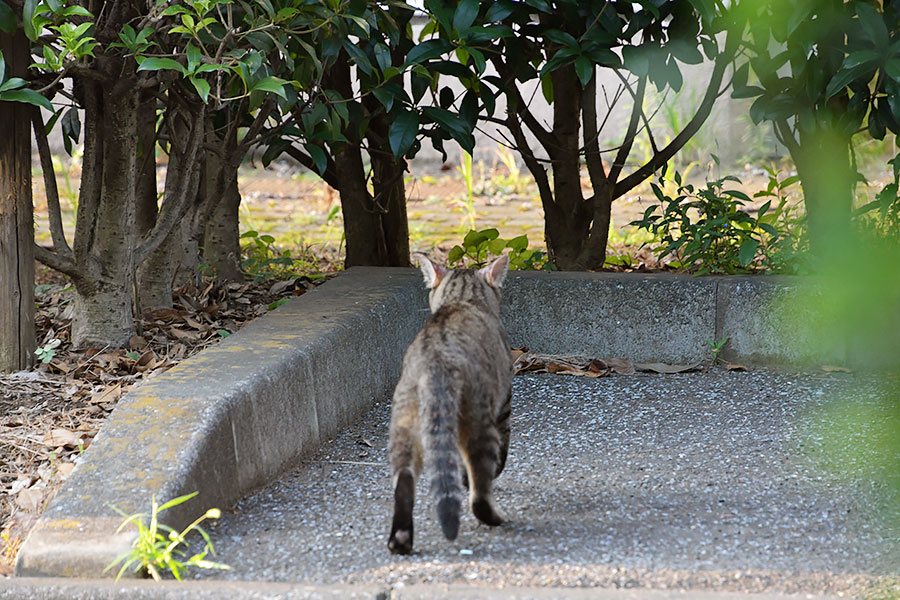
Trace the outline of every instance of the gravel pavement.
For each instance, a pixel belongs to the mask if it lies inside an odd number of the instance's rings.
[[[458,539],[451,544],[442,538],[422,479],[417,492],[415,553],[407,557],[392,557],[385,548],[392,506],[386,452],[389,405],[379,402],[359,423],[330,442],[297,469],[245,499],[208,528],[217,552],[216,559],[232,566],[232,571],[198,571],[195,577],[318,584],[381,583],[399,589],[426,583],[478,585],[482,587],[549,586],[820,594],[842,594],[900,583],[900,538],[886,523],[884,512],[898,509],[861,466],[853,477],[839,476],[821,465],[826,438],[813,427],[833,397],[851,397],[862,411],[883,393],[865,374],[803,373],[758,369],[742,373],[716,369],[673,375],[642,374],[594,379],[547,375],[516,376],[510,462],[496,485],[496,498],[508,521],[492,530],[465,513]],[[853,435],[836,443],[839,452],[855,453]]]

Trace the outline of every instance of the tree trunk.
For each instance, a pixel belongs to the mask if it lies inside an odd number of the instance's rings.
[[[157,189],[155,149],[156,149],[156,95],[149,94],[142,98],[138,110],[138,141],[136,203],[136,231],[139,238],[148,234],[155,226],[159,209]],[[167,244],[162,244],[143,264],[138,266],[137,275],[137,307],[139,312],[172,306],[172,259]]]
[[[0,299],[0,371],[13,371],[28,368],[32,364],[35,345],[34,318],[34,299],[33,214],[31,190],[31,160],[30,111],[35,109],[25,103],[0,103],[0,178],[0,286],[4,291]],[[18,30],[13,36],[0,32],[0,50],[6,62],[9,76],[25,77],[30,58],[29,40]]]
[[[239,210],[241,198],[238,186],[238,169],[222,161],[213,153],[207,153],[206,166],[213,178],[212,192],[215,200],[208,204],[211,208],[205,228],[203,247],[204,262],[211,267],[217,279],[224,281],[241,281],[245,278],[241,266],[241,258],[239,224]]]
[[[77,239],[75,254],[84,275],[75,281],[77,290],[72,326],[72,342],[75,347],[116,347],[124,345],[134,333],[133,308],[135,228],[135,207],[138,95],[131,82],[123,80],[112,86],[106,86],[92,82],[83,82],[85,99],[85,156],[81,187],[78,219],[90,221],[87,239]]]
[[[591,213],[582,193],[580,171],[580,123],[582,91],[572,66],[566,66],[551,73],[554,89],[553,116],[553,128],[552,133],[556,146],[547,149],[552,163],[553,179],[553,198],[542,200],[542,204],[552,203],[555,208],[545,212],[545,232],[549,256],[560,270],[579,270],[602,267],[602,264],[580,264],[579,257],[591,230]]]
[[[369,150],[373,176],[373,196],[367,198],[374,213],[375,234],[379,250],[383,253],[378,258],[378,266],[410,266],[409,236],[404,177],[408,166],[404,158],[396,159],[388,146],[389,125],[384,117],[381,105],[370,95],[363,102],[371,112],[379,111],[376,117],[370,122],[368,134]]]
[[[817,129],[812,131],[800,131],[799,148],[792,157],[796,165],[801,182],[807,214],[811,253],[816,259],[829,260],[829,255],[846,251],[850,242],[850,217],[853,197],[854,173],[851,163],[850,139],[833,131]]]
[[[362,142],[354,125],[345,128],[343,133],[350,142],[334,155],[335,169],[340,175],[338,185],[343,215],[346,244],[345,266],[409,266],[409,248],[405,190],[403,178],[406,165],[404,160],[395,160],[388,150],[387,155],[380,149],[386,145],[388,127],[381,115],[375,115],[369,126],[370,158],[372,162],[374,198],[368,190],[362,154]],[[337,90],[345,98],[353,98],[350,65],[343,51],[338,59],[323,79],[324,86]],[[363,101],[372,114],[377,110],[377,100]]]
[[[380,210],[380,230],[384,240],[385,256],[383,266],[410,266],[410,252],[404,176],[406,172],[406,159],[396,159],[392,156],[381,156],[371,155],[374,174],[373,181],[374,197],[373,202]]]

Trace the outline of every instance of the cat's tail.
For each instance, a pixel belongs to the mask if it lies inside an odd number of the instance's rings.
[[[425,471],[430,476],[430,491],[436,507],[439,520],[443,534],[449,540],[453,540],[457,537],[460,519],[461,501],[463,494],[461,479],[461,459],[458,447],[458,429],[459,401],[458,392],[447,375],[442,373],[433,373],[423,378],[420,394],[420,420],[423,436]]]

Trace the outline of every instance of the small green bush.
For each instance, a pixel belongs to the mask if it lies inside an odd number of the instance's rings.
[[[738,177],[730,176],[707,182],[705,187],[697,189],[691,184],[683,183],[680,175],[677,171],[673,176],[676,189],[674,195],[666,192],[666,182],[663,176],[650,185],[660,204],[648,207],[641,219],[630,224],[651,232],[659,242],[652,250],[662,258],[671,257],[670,266],[686,270],[696,274],[731,274],[744,273],[767,268],[768,260],[767,251],[775,249],[781,236],[776,223],[787,212],[787,202],[781,197],[775,210],[769,213],[775,198],[770,198],[756,212],[755,217],[743,207],[753,201],[743,191],[726,188],[729,182],[742,184]],[[761,195],[775,194],[774,187]],[[777,180],[769,185],[778,186]]]
[[[528,239],[524,234],[508,240],[499,237],[499,231],[493,228],[478,231],[470,230],[464,238],[462,245],[456,245],[449,252],[448,261],[451,266],[460,263],[466,262],[478,268],[488,263],[490,255],[499,256],[505,252],[509,255],[510,269],[517,270],[536,270],[541,269],[552,270],[553,266],[548,260],[547,254],[544,250],[528,249]]]

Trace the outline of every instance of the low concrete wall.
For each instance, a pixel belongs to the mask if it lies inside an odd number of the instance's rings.
[[[164,513],[167,524],[182,527],[211,506],[229,507],[248,491],[271,480],[362,414],[376,398],[390,394],[399,374],[403,353],[427,315],[427,304],[418,273],[408,269],[352,269],[345,274],[249,324],[238,333],[135,388],[121,400],[79,464],[28,537],[18,557],[16,575],[99,577],[109,563],[128,550],[134,537],[133,528],[114,534],[122,519],[109,506],[116,506],[129,514],[148,511],[151,495],[162,501],[198,490],[198,497]]]
[[[377,398],[389,395],[399,374],[403,353],[427,315],[426,294],[417,270],[356,268],[253,322],[232,337],[135,388],[122,399],[75,470],[21,548],[16,569],[17,575],[98,577],[110,562],[129,548],[134,536],[131,529],[115,535],[121,519],[109,506],[114,505],[129,514],[147,511],[151,494],[162,501],[197,490],[198,497],[165,513],[165,521],[175,527],[183,526],[212,506],[226,507],[298,462],[301,457],[354,421]],[[770,310],[773,302],[796,291],[796,278],[697,278],[664,274],[511,273],[507,280],[503,315],[513,346],[526,345],[537,352],[630,358],[639,362],[699,363],[713,358],[709,340],[729,338],[722,355],[729,360],[774,363],[816,361],[816,352],[799,333],[792,331],[792,316]]]

